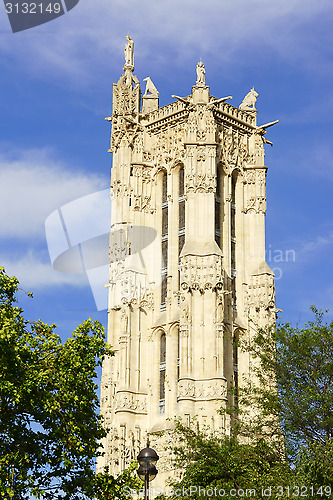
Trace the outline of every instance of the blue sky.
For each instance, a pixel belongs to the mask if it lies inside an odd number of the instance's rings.
[[[4,7],[0,6],[1,120],[0,151],[0,264],[19,278],[23,289],[34,291],[34,300],[21,295],[27,317],[58,324],[60,333],[65,337],[84,319],[92,317],[106,323],[106,311],[98,311],[86,276],[60,273],[52,269],[45,237],[45,220],[53,212],[67,203],[94,192],[108,188],[110,180],[111,155],[107,152],[111,127],[103,119],[111,113],[112,84],[118,80],[124,63],[125,34],[130,33],[135,42],[135,73],[142,84],[145,77],[150,76],[160,93],[160,106],[171,102],[171,94],[188,95],[196,79],[195,66],[201,57],[206,67],[206,81],[215,97],[233,96],[232,104],[238,105],[252,86],[258,91],[258,125],[279,119],[280,123],[269,130],[266,137],[274,143],[274,147],[266,146],[266,164],[269,168],[267,182],[267,262],[276,272],[277,307],[283,310],[282,319],[302,323],[310,317],[309,306],[314,303],[319,307],[333,309],[332,257],[333,251],[333,217],[332,213],[333,161],[332,127],[333,113],[333,10],[331,0],[207,0],[155,1],[81,0],[74,9],[60,18],[36,28],[12,34]]]

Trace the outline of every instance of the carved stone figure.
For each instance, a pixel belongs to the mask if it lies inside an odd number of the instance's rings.
[[[125,65],[132,66],[133,68],[134,64],[134,43],[129,34],[126,37],[127,43],[125,47],[124,54],[125,52]]]
[[[255,105],[259,94],[255,91],[254,86],[250,91],[245,97],[239,107],[239,109],[244,110],[256,110]]]
[[[196,67],[197,77],[196,85],[199,86],[205,86],[205,73],[206,73],[204,65],[202,61],[199,61]]]
[[[146,83],[146,86],[145,93],[143,97],[147,97],[145,96],[150,95],[153,97],[158,97],[159,95],[159,93],[157,89],[152,81],[150,77],[146,77],[143,81],[147,82]]]

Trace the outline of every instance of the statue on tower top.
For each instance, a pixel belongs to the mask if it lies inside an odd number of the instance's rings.
[[[196,85],[199,86],[205,86],[205,73],[206,73],[204,65],[202,61],[199,61],[196,67],[197,77]]]
[[[256,111],[255,105],[259,94],[255,91],[254,86],[247,94],[244,98],[242,102],[239,106],[239,109],[249,111]]]
[[[127,42],[124,52],[125,54],[125,66],[130,66],[134,67],[134,43],[129,34],[126,36]]]
[[[125,46],[124,52],[125,56],[125,64],[123,69],[125,74],[125,78],[126,86],[128,87],[132,87],[133,75],[132,75],[134,68],[134,42],[130,36],[129,33],[126,37],[127,43]]]

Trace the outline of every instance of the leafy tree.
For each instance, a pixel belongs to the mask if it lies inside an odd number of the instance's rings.
[[[23,310],[16,305],[17,279],[6,275],[4,269],[0,267],[0,498],[27,499],[32,494],[42,499],[61,498],[83,498],[83,491],[94,484],[93,460],[98,454],[98,442],[105,434],[96,411],[99,406],[94,380],[97,368],[105,355],[112,355],[111,348],[104,343],[104,330],[100,323],[89,320],[82,323],[64,344],[55,332],[55,325],[48,325],[40,321],[30,322],[23,317]]]
[[[287,486],[295,482],[295,474],[289,466],[276,452],[269,444],[262,439],[258,439],[250,443],[242,443],[234,437],[222,436],[216,433],[209,433],[194,426],[186,427],[179,422],[176,423],[175,438],[177,444],[173,450],[175,467],[183,472],[180,480],[172,482],[170,486],[184,498],[191,492],[191,498],[204,498],[208,495],[217,498],[229,499],[242,496],[263,498],[263,491],[270,485],[274,493],[274,488]],[[288,498],[287,494],[282,493],[279,498]],[[209,494],[214,490],[214,495]]]
[[[250,353],[252,375],[250,380],[242,380],[237,392],[237,407],[228,409],[234,425],[231,437],[223,437],[202,431],[197,428],[186,428],[178,422],[176,428],[176,440],[179,444],[174,449],[175,458],[174,466],[183,472],[181,479],[171,484],[185,499],[192,485],[198,489],[191,496],[197,498],[208,496],[202,491],[200,496],[199,487],[212,491],[217,499],[219,489],[225,492],[220,498],[234,498],[241,495],[258,497],[287,498],[298,496],[308,499],[331,497],[333,492],[333,323],[324,323],[324,313],[313,307],[314,319],[301,328],[281,323],[275,328],[258,329],[250,345],[241,339],[239,347]]]
[[[106,469],[103,473],[96,474],[91,491],[89,496],[99,500],[106,500],[110,499],[115,500],[129,500],[132,496],[131,492],[136,492],[141,491],[143,487],[143,483],[138,477],[136,473],[138,466],[137,462],[135,461],[116,478],[115,478],[108,473]]]
[[[333,440],[331,439],[324,443],[318,442],[311,443],[307,447],[303,446],[297,456],[295,469],[298,475],[302,480],[302,484],[306,484],[309,489],[312,487],[317,492],[323,492],[320,496],[318,493],[318,497],[329,496],[333,496]]]
[[[313,445],[324,445],[332,441],[333,435],[333,322],[328,324],[324,322],[324,313],[311,306],[315,319],[305,324],[304,328],[294,327],[288,323],[278,324],[276,329],[270,328],[263,330],[258,330],[253,342],[248,348],[253,358],[260,362],[254,364],[254,371],[257,376],[257,384],[248,385],[243,392],[244,402],[256,405],[262,418],[262,430],[270,416],[271,424],[275,422],[275,432],[278,433],[277,424],[281,424],[286,443],[290,456],[295,456],[303,445],[308,449]]]

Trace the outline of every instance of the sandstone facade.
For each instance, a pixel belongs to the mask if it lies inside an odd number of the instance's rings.
[[[262,326],[275,318],[274,276],[265,261],[266,167],[264,163],[264,144],[267,125],[258,128],[255,105],[258,95],[252,88],[238,108],[227,102],[231,97],[214,98],[207,84],[203,62],[197,64],[197,81],[188,97],[173,96],[174,102],[160,108],[158,91],[150,78],[146,78],[146,92],[142,95],[139,81],[134,74],[133,42],[128,35],[126,44],[124,73],[113,88],[111,148],[113,163],[111,180],[112,220],[110,239],[110,266],[108,328],[108,340],[117,354],[104,362],[101,387],[101,412],[110,431],[104,443],[106,454],[98,460],[98,471],[106,465],[114,475],[122,471],[145,445],[148,434],[161,459],[158,464],[160,482],[169,474],[167,460],[163,453],[169,437],[168,432],[174,417],[181,416],[186,423],[196,415],[199,422],[223,433],[230,432],[230,419],[216,412],[228,402],[228,387],[242,383],[243,374],[248,375],[251,363],[247,355],[239,353],[234,341],[240,333],[249,336],[254,325]],[[165,430],[164,435],[156,437],[154,432]]]

